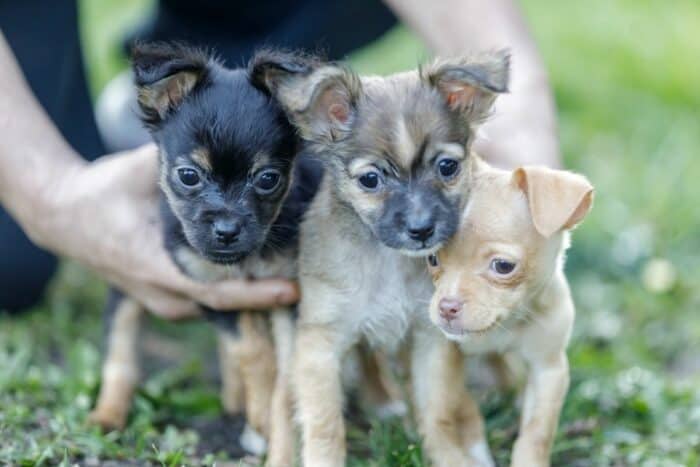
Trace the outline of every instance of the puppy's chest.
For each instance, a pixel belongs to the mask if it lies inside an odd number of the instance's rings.
[[[258,254],[251,255],[239,263],[227,265],[214,263],[204,258],[191,248],[186,246],[181,246],[173,252],[174,259],[181,269],[189,276],[201,282],[210,282],[228,279],[258,279],[275,277],[284,278],[294,278],[296,274],[296,266],[293,254],[279,253],[264,257]]]
[[[344,316],[352,322],[351,326],[374,346],[378,346],[389,349],[396,349],[411,327],[423,318],[427,321],[427,303],[432,293],[432,285],[422,261],[406,257],[394,252],[367,257],[363,263],[362,271],[357,271],[357,281],[351,289],[346,292]]]

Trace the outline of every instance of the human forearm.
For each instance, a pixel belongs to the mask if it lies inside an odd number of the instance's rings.
[[[3,35],[0,34],[0,202],[34,239],[43,239],[46,235],[44,224],[48,222],[49,210],[48,205],[52,195],[51,190],[59,179],[69,179],[72,173],[82,165],[82,160],[69,146],[52,123],[31,92]]]
[[[423,38],[434,52],[440,55],[464,54],[477,51],[507,48],[512,51],[510,94],[499,97],[494,117],[484,125],[483,132],[484,137],[477,141],[476,150],[498,165],[510,167],[525,164],[544,164],[557,167],[560,158],[557,134],[555,108],[545,67],[520,10],[511,0],[437,0],[429,2],[422,0],[385,0],[388,5],[412,28]]]

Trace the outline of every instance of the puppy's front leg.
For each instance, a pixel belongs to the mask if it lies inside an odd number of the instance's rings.
[[[274,349],[268,332],[265,317],[261,313],[241,312],[238,317],[238,333],[222,327],[218,332],[219,339],[220,363],[222,379],[222,399],[226,413],[235,414],[245,410],[247,422],[240,437],[240,445],[251,454],[262,455],[267,447],[266,439],[269,434],[270,406],[274,384],[275,368]]]
[[[345,465],[345,429],[342,410],[343,403],[342,396],[340,357],[342,351],[337,333],[322,325],[302,325],[298,328],[295,352],[295,362],[294,381],[297,399],[298,417],[302,427],[303,443],[303,466],[308,467],[339,467]]]
[[[267,467],[284,467],[294,465],[295,457],[295,445],[292,408],[291,385],[290,377],[292,373],[294,342],[294,325],[291,311],[286,309],[274,310],[271,315],[272,329],[276,353],[277,371],[275,385],[271,405],[270,436],[269,450],[267,460]]]
[[[520,426],[520,433],[514,447],[511,463],[511,467],[545,467],[550,465],[550,450],[557,427],[560,413],[568,389],[569,379],[568,359],[564,351],[546,359],[530,361],[531,366],[525,390],[525,395]]]
[[[428,456],[435,467],[470,467],[483,464],[477,463],[467,455],[465,448],[469,449],[483,441],[483,427],[478,410],[467,393],[464,381],[464,357],[456,345],[440,336],[430,335],[421,331],[415,331],[412,353],[412,386],[419,425]]]

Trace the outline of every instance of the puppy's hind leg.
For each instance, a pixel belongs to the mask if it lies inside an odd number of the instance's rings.
[[[222,384],[221,389],[221,398],[223,407],[225,412],[230,415],[238,415],[244,412],[245,404],[245,400],[243,380],[238,359],[237,351],[240,344],[238,337],[228,330],[218,329],[218,348],[219,364]]]
[[[293,362],[294,340],[294,325],[291,310],[280,309],[271,313],[272,330],[276,353],[277,371],[271,407],[270,430],[270,442],[267,463],[268,467],[285,467],[294,465],[295,455],[295,436],[293,420],[291,385],[291,375]]]
[[[90,421],[97,424],[106,429],[120,429],[124,427],[131,405],[133,393],[139,377],[138,346],[138,338],[140,327],[140,319],[143,313],[143,308],[131,298],[123,295],[115,290],[111,290],[105,313],[106,327],[106,353],[102,367],[102,377],[99,395],[95,408],[88,417]]]
[[[381,420],[404,416],[407,412],[407,407],[400,397],[400,391],[391,376],[386,360],[384,356],[372,350],[366,342],[358,344],[358,354],[362,371],[360,389],[362,399],[367,408]]]
[[[275,381],[276,366],[275,361],[275,352],[269,331],[267,318],[263,313],[249,312],[243,312],[240,319],[240,331],[242,340],[239,352],[241,370],[245,387],[246,401],[246,416],[249,424],[266,438],[269,436],[270,405]]]

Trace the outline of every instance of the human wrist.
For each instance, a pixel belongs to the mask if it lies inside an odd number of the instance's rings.
[[[10,202],[12,206],[11,210],[16,220],[23,228],[28,237],[37,245],[59,254],[64,253],[61,247],[64,243],[62,237],[66,222],[70,222],[70,193],[77,184],[80,172],[87,163],[70,149],[66,149],[64,154],[57,155],[54,163],[37,170],[22,181],[13,191]]]

